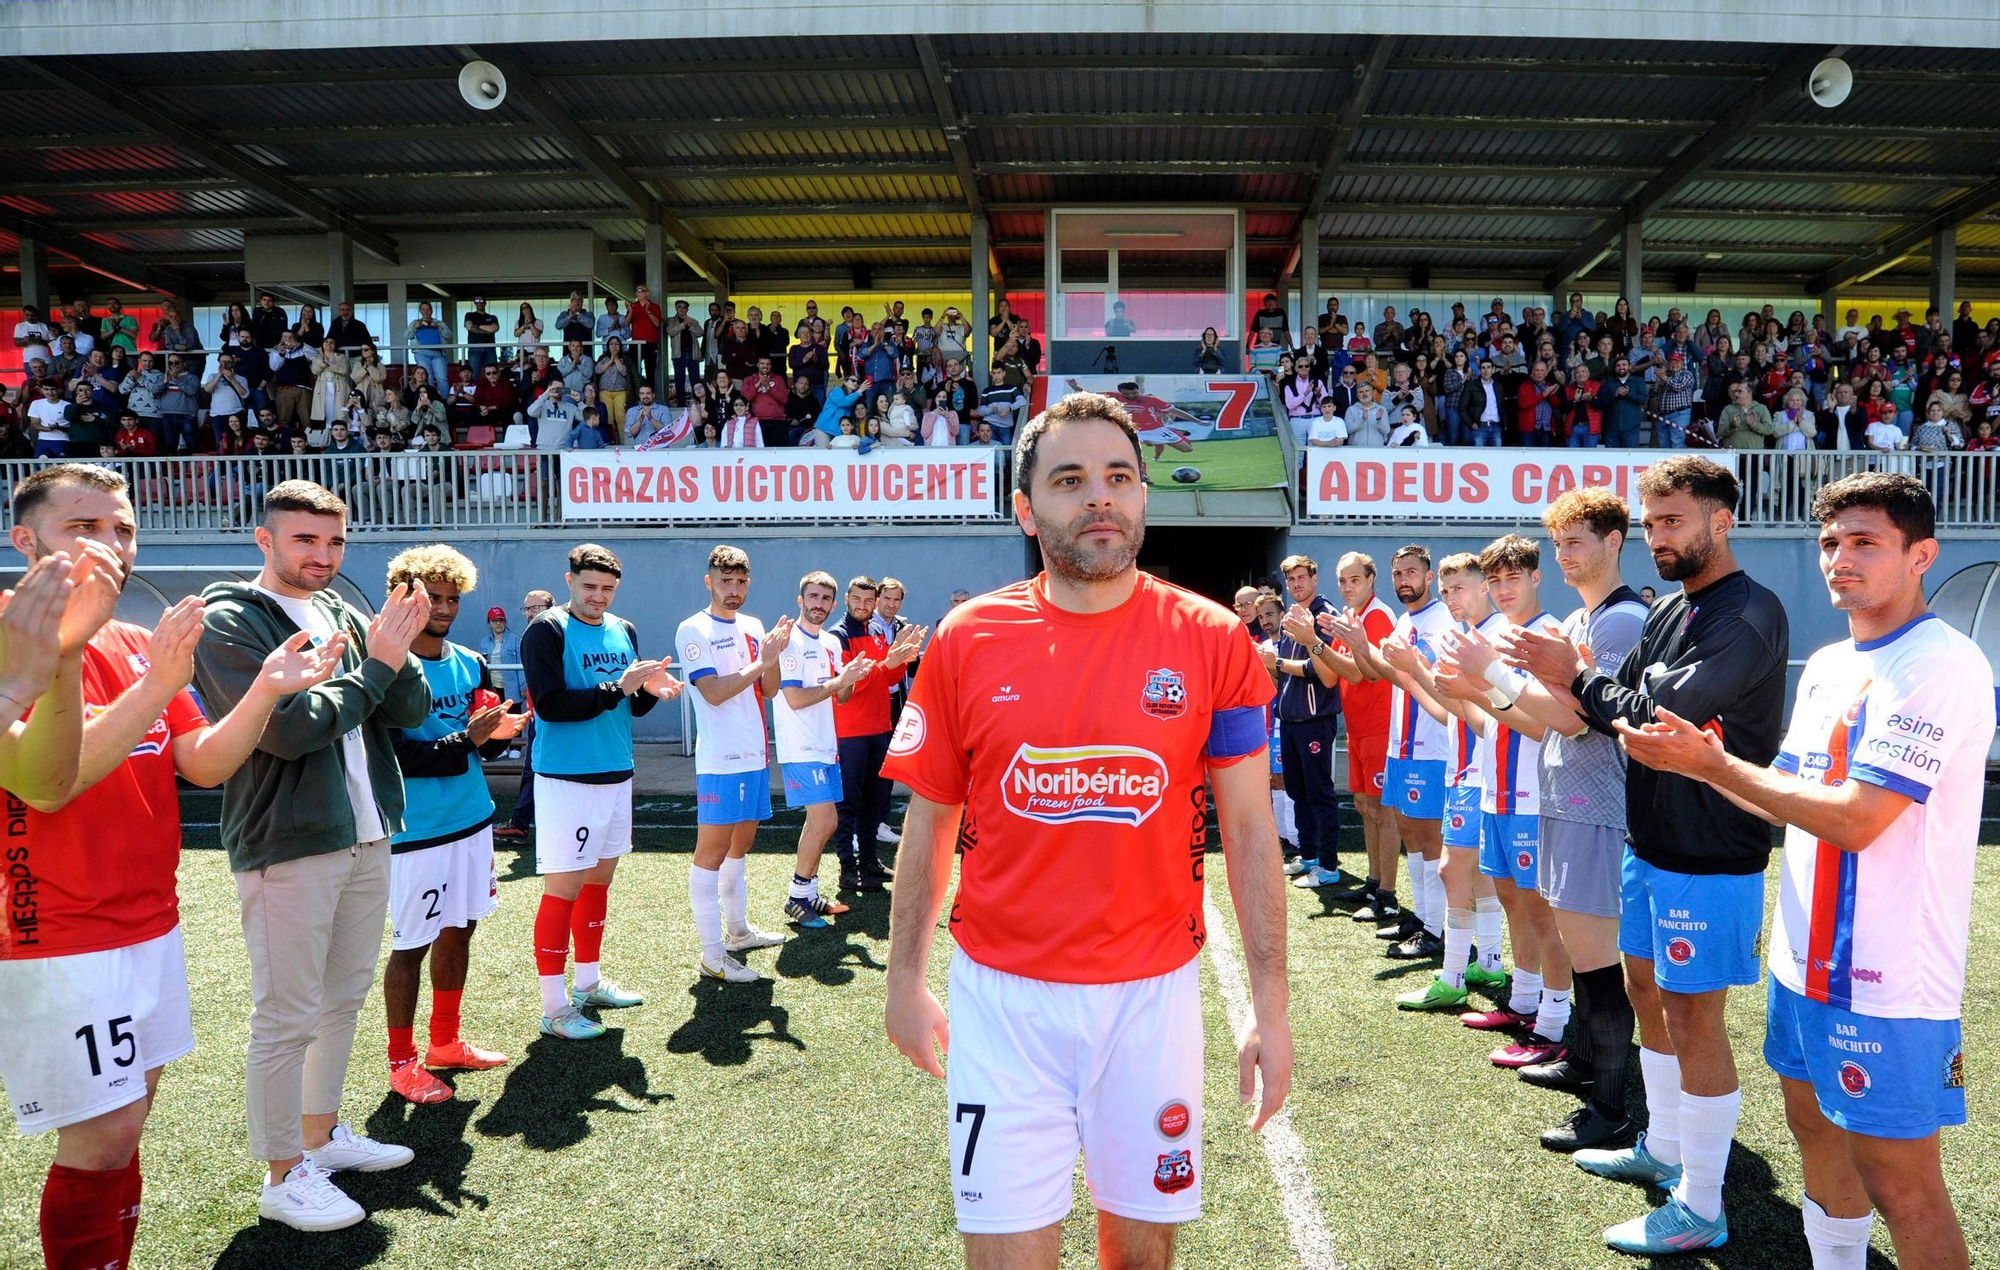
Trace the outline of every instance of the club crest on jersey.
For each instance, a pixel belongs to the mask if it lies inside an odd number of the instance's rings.
[[[1867,1070],[1859,1064],[1851,1060],[1841,1062],[1838,1071],[1838,1077],[1842,1090],[1850,1097],[1859,1098],[1865,1095],[1872,1087],[1872,1080]]]
[[[1141,709],[1149,715],[1161,719],[1177,718],[1186,711],[1186,693],[1183,675],[1178,671],[1162,668],[1149,672],[1142,692]]]
[[[906,702],[902,712],[888,750],[889,755],[898,756],[914,753],[922,747],[926,736],[927,726],[923,711],[915,702]]]
[[[1194,1170],[1190,1148],[1159,1155],[1154,1176],[1154,1186],[1164,1194],[1173,1194],[1186,1189],[1194,1183]]]
[[[1002,777],[1003,804],[1016,815],[1045,824],[1060,825],[1091,822],[1138,827],[1160,807],[1169,780],[1165,764],[1155,753],[1138,747],[1112,745],[1040,748],[1022,744]]]
[[[129,652],[128,657],[128,663],[130,667],[136,674],[143,676],[150,671],[150,660],[141,652]]]
[[[1170,1141],[1178,1139],[1188,1131],[1192,1122],[1189,1105],[1184,1100],[1174,1099],[1163,1105],[1156,1116],[1156,1127],[1161,1136]]]
[[[1667,960],[1676,965],[1685,965],[1692,961],[1695,955],[1695,949],[1691,942],[1685,938],[1677,937],[1668,941],[1664,950]]]

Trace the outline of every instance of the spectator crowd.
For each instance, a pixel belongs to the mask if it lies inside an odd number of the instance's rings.
[[[44,313],[28,305],[12,334],[25,377],[0,399],[0,457],[105,458],[393,453],[498,447],[552,451],[667,445],[727,449],[796,446],[867,451],[877,447],[1007,445],[1027,412],[1028,389],[1044,355],[1027,322],[1001,303],[988,325],[990,374],[982,385],[972,375],[975,332],[959,307],[909,314],[903,301],[887,301],[876,319],[849,305],[828,320],[811,300],[795,324],[778,311],[717,301],[699,318],[680,300],[667,311],[641,285],[629,306],[607,296],[599,313],[576,291],[563,311],[545,318],[524,302],[508,320],[477,296],[452,333],[424,300],[402,332],[373,333],[345,302],[325,322],[311,303],[289,310],[267,291],[250,306],[231,304],[209,344],[171,299],[145,333],[115,298],[97,309],[82,297]]]
[[[1562,314],[1531,305],[1511,315],[1500,298],[1475,317],[1457,302],[1446,320],[1416,309],[1403,322],[1392,305],[1371,328],[1349,321],[1334,297],[1313,324],[1295,333],[1274,293],[1248,324],[1243,353],[1250,367],[1270,375],[1277,405],[1301,446],[1593,446],[1943,453],[2000,449],[2000,317],[1979,325],[1965,302],[1949,324],[1934,307],[1916,325],[1908,308],[1863,322],[1852,307],[1839,327],[1795,309],[1783,318],[1768,304],[1732,323],[1715,307],[1698,318],[1677,308],[1641,321],[1625,298],[1609,312],[1591,312],[1575,292]],[[1214,373],[1227,358],[1212,330],[1195,352],[1193,369]]]

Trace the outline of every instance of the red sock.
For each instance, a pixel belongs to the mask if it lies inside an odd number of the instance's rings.
[[[143,1184],[138,1151],[135,1147],[133,1158],[127,1166],[120,1197],[120,1218],[124,1257],[121,1265],[129,1267],[141,1210]]]
[[[388,1035],[388,1058],[391,1066],[396,1067],[415,1060],[417,1056],[413,1039],[414,1027],[389,1027],[387,1031]]]
[[[49,1169],[40,1204],[40,1232],[48,1270],[100,1270],[121,1265],[126,1239],[121,1225],[125,1170],[93,1171],[52,1164]]]
[[[581,889],[576,899],[571,921],[576,961],[583,964],[594,964],[600,961],[604,927],[608,906],[608,885],[585,884]]]
[[[459,1039],[460,1018],[462,990],[450,990],[434,989],[432,1010],[429,1025],[429,1036],[431,1047],[437,1047],[447,1045]]]
[[[568,960],[572,910],[576,906],[574,901],[544,894],[541,899],[534,926],[534,948],[538,975],[559,976],[565,973]]]

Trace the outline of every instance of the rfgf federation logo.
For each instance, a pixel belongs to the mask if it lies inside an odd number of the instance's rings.
[[[1137,747],[1104,745],[1042,749],[1023,744],[1002,776],[1003,805],[1024,818],[1051,825],[1092,822],[1138,827],[1159,809],[1167,784],[1167,770],[1163,761],[1153,752]]]

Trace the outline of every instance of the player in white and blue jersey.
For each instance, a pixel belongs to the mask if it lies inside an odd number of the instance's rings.
[[[1976,644],[1927,609],[1923,578],[1937,558],[1934,505],[1927,486],[1909,475],[1864,472],[1824,486],[1813,501],[1822,569],[1834,607],[1847,612],[1850,638],[1817,650],[1801,674],[1788,733],[1768,768],[1726,753],[1719,738],[1660,707],[1658,723],[1618,726],[1634,762],[1701,781],[1787,831],[1781,890],[1768,956],[1770,975],[1765,1060],[1782,1078],[1788,1120],[1803,1156],[1805,1231],[1815,1270],[1857,1270],[1866,1263],[1874,1209],[1882,1211],[1902,1266],[1965,1268],[1970,1256],[1939,1164],[1938,1129],[1966,1121],[1960,1022],[1987,751],[1995,732],[1994,669]],[[1658,1223],[1714,1247],[1728,1237],[1722,1219],[1690,1222],[1671,1204]]]
[[[1382,655],[1398,672],[1397,684],[1446,730],[1448,745],[1446,765],[1447,797],[1441,832],[1444,850],[1439,870],[1446,896],[1441,968],[1424,988],[1397,995],[1399,1009],[1427,1011],[1460,1009],[1468,1003],[1468,985],[1497,989],[1508,979],[1501,967],[1501,911],[1492,880],[1478,871],[1484,817],[1479,809],[1482,789],[1481,751],[1473,725],[1460,715],[1461,705],[1438,690],[1429,665],[1411,643],[1393,635],[1381,648]],[[1439,595],[1461,630],[1493,631],[1505,620],[1492,610],[1478,556],[1459,552],[1438,562]],[[1477,962],[1472,955],[1475,934],[1479,945]]]
[[[489,689],[493,677],[482,655],[446,639],[464,596],[476,588],[477,568],[457,550],[442,544],[406,549],[389,563],[387,586],[421,588],[430,598],[427,624],[410,646],[430,686],[431,712],[416,728],[392,730],[391,739],[404,780],[406,804],[401,831],[392,835],[390,870],[392,949],[383,978],[391,1089],[410,1103],[448,1101],[454,1090],[431,1073],[438,1070],[495,1068],[508,1062],[507,1056],[466,1042],[458,1032],[472,936],[478,923],[498,907],[491,823],[495,809],[478,758],[499,756],[527,721]],[[428,1049],[419,1065],[413,1034],[420,970],[428,954],[433,1001]]]
[[[748,924],[745,857],[753,844],[758,824],[772,814],[761,685],[790,642],[795,623],[783,617],[768,635],[757,618],[742,613],[750,578],[748,555],[735,546],[719,545],[710,554],[704,581],[710,604],[681,623],[675,641],[695,696],[697,815],[697,838],[689,885],[690,900],[701,945],[700,970],[706,976],[732,982],[756,982],[761,976],[730,954],[783,943],[782,936],[757,930]]]
[[[846,700],[875,664],[864,656],[842,665],[840,640],[822,628],[838,597],[835,580],[826,572],[812,572],[800,581],[798,621],[776,664],[765,671],[764,692],[772,699],[774,739],[788,806],[806,811],[785,912],[804,929],[827,927],[826,916],[849,912],[849,906],[820,896],[817,874],[823,850],[834,833],[842,787],[832,701]]]
[[[622,567],[614,553],[597,544],[582,544],[568,553],[568,601],[541,614],[529,626],[522,640],[524,675],[537,720],[533,743],[537,866],[545,885],[534,928],[534,947],[544,1009],[541,1031],[563,1039],[591,1039],[604,1033],[602,1024],[582,1013],[582,1007],[621,1008],[642,1004],[644,998],[602,975],[599,964],[608,909],[608,892],[618,860],[632,848],[633,718],[678,695],[684,686],[665,671],[669,659],[640,659],[636,628],[608,611],[622,579]],[[575,985],[565,988],[565,974],[572,942],[575,949]]]

